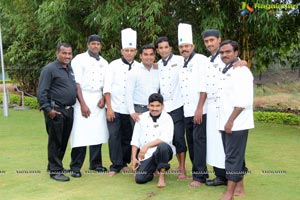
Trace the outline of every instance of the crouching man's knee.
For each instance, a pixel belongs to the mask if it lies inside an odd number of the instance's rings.
[[[142,174],[136,174],[135,178],[135,182],[138,184],[144,184],[152,180],[153,179],[153,175],[151,176],[152,175]]]

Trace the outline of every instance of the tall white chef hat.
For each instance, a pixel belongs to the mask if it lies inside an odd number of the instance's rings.
[[[127,28],[121,31],[122,46],[122,49],[127,48],[136,48],[137,32],[130,28]]]
[[[184,43],[193,44],[193,40],[192,27],[190,24],[180,23],[178,26],[178,45],[180,45]]]

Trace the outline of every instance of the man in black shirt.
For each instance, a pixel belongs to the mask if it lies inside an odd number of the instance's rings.
[[[69,64],[72,58],[72,49],[70,44],[62,43],[57,46],[56,55],[58,59],[50,63],[43,68],[40,75],[37,96],[40,107],[40,109],[44,111],[45,122],[48,135],[48,168],[51,178],[58,181],[69,181],[69,178],[63,174],[63,166],[62,161],[65,153],[73,122],[73,110],[72,105],[74,105],[76,101],[76,84],[72,68]]]

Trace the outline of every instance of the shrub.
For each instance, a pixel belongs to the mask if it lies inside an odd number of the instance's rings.
[[[14,82],[11,80],[5,80],[5,83],[8,84],[10,84]],[[3,84],[3,80],[0,80],[0,84]],[[1,78],[2,78],[2,77],[1,76]]]
[[[24,106],[27,106],[33,109],[38,109],[39,107],[38,103],[36,98],[29,97],[25,96],[24,99]],[[10,104],[15,104],[19,105],[21,101],[21,95],[11,94],[9,94],[9,100]],[[0,97],[0,102],[1,104],[3,103],[2,99],[3,95],[1,92]]]
[[[255,112],[254,113],[254,120],[257,121],[269,123],[283,124],[290,125],[300,125],[300,118],[298,115],[289,113],[273,112],[267,112],[257,111]]]

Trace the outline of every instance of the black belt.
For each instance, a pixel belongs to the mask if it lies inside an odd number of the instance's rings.
[[[62,106],[55,104],[54,103],[54,107],[56,108],[69,109],[73,107],[71,106]]]
[[[146,105],[134,104],[134,106],[142,107],[143,108],[148,106]]]

